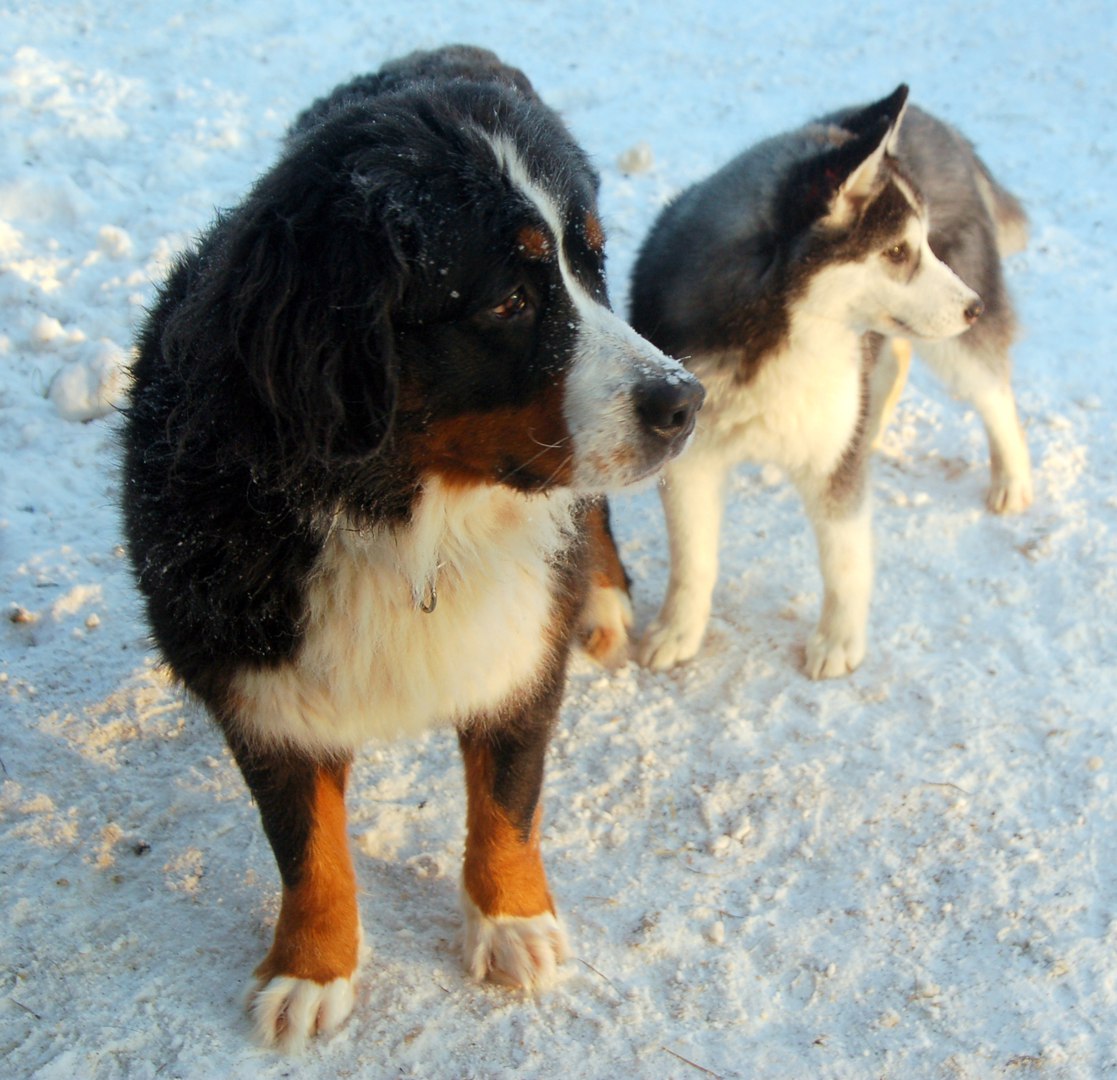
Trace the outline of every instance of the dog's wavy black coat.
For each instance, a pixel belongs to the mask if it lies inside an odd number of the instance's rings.
[[[561,694],[566,657],[585,585],[584,496],[644,476],[683,445],[702,394],[696,383],[608,312],[594,171],[555,113],[541,103],[525,76],[482,49],[454,47],[410,56],[344,85],[298,117],[279,162],[174,267],[142,329],[124,432],[124,514],[128,544],[155,641],[171,669],[217,718],[258,805],[285,886],[279,923],[252,1005],[261,1038],[293,1045],[342,1021],[352,1006],[360,933],[343,804],[348,761],[361,738],[453,722],[460,732],[469,798],[464,884],[470,969],[529,986],[544,982],[563,950],[538,850],[542,758]]]
[[[552,111],[495,83],[460,81],[449,99],[438,82],[414,84],[397,77],[373,110],[345,89],[313,110],[327,125],[302,115],[283,159],[175,268],[140,336],[126,444],[126,522],[156,638],[177,673],[207,698],[215,667],[284,660],[299,643],[299,582],[320,546],[314,514],[331,514],[339,503],[365,522],[406,519],[419,487],[418,465],[397,452],[379,453],[390,432],[395,449],[439,416],[526,401],[547,367],[492,362],[523,350],[529,333],[566,334],[566,311],[542,327],[487,325],[474,312],[497,305],[517,287],[521,266],[508,266],[508,249],[519,222],[479,131],[499,124],[562,190],[560,200],[593,207],[597,177]],[[547,475],[509,460],[507,480],[526,489],[543,486]],[[418,381],[410,407],[398,408],[399,371]],[[459,156],[458,169],[445,168],[450,152]],[[603,281],[587,283],[603,296]]]

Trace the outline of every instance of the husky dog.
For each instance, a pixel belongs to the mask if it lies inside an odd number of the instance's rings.
[[[874,105],[842,111],[750,149],[666,207],[640,252],[632,281],[631,321],[636,330],[685,364],[704,383],[708,394],[691,449],[668,467],[663,492],[672,564],[667,598],[638,650],[641,663],[660,670],[691,658],[699,648],[710,612],[726,476],[742,460],[777,464],[789,474],[803,500],[818,539],[824,590],[821,619],[805,650],[809,677],[838,677],[858,667],[864,656],[873,570],[867,463],[896,367],[883,352],[886,339],[909,339],[954,392],[972,403],[986,423],[993,479],[987,505],[995,512],[1022,511],[1032,500],[1030,462],[1010,383],[1011,308],[1002,277],[999,254],[1023,247],[1027,221],[1018,202],[997,184],[964,137],[908,102],[906,85]]]

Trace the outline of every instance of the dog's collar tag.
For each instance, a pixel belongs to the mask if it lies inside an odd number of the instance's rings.
[[[437,576],[445,564],[440,560],[427,578],[425,595],[420,596],[416,594],[415,602],[420,611],[426,614],[434,613],[438,601],[437,584]]]

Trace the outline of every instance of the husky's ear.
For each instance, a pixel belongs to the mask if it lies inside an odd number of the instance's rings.
[[[899,128],[906,108],[908,88],[902,83],[891,95],[844,118],[830,121],[827,130],[827,149],[795,165],[784,183],[780,211],[781,227],[794,232],[818,224],[837,228],[848,227],[859,215],[876,188],[885,157],[895,153]]]
[[[874,124],[856,135],[853,139],[825,155],[825,175],[830,192],[828,204],[822,218],[825,223],[837,227],[846,227],[858,217],[863,207],[875,190],[885,156],[893,152],[896,134],[903,110],[902,105],[899,114],[891,118],[886,115],[879,115]]]
[[[899,136],[900,129],[906,112],[908,101],[908,88],[906,84],[901,84],[886,101],[892,104],[896,104],[896,110],[892,118],[886,143],[886,152],[893,157],[898,154]]]
[[[899,130],[906,110],[909,92],[907,84],[900,84],[890,95],[859,110],[841,121],[841,126],[846,130],[858,135],[877,130],[882,122],[888,125],[890,133],[886,153],[895,154]]]

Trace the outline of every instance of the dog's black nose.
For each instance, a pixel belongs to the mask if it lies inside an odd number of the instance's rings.
[[[972,303],[965,308],[964,313],[964,318],[969,325],[973,325],[980,317],[984,311],[984,303],[980,298],[976,298]]]
[[[669,378],[657,379],[640,384],[635,391],[635,405],[638,413],[649,432],[666,441],[671,441],[688,436],[693,429],[696,415],[705,397],[705,392],[700,383],[692,378]]]

